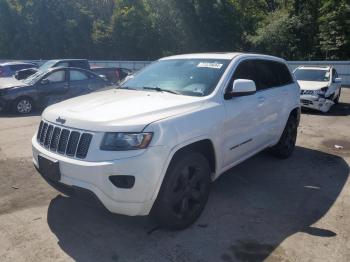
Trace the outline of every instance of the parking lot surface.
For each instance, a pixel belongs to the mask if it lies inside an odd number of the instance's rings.
[[[192,227],[183,231],[169,231],[158,228],[148,217],[129,217],[111,214],[62,195],[46,184],[33,167],[31,159],[31,139],[38,126],[41,117],[37,115],[23,117],[8,115],[0,115],[0,261],[225,261],[350,261],[350,189],[349,176],[350,154],[350,89],[343,88],[341,103],[337,105],[327,114],[307,111],[302,114],[296,150],[293,156],[287,160],[278,160],[264,152],[234,168],[219,178],[213,185],[209,201],[202,216]]]

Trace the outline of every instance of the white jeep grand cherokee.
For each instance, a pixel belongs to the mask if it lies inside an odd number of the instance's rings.
[[[79,97],[51,106],[44,111],[38,132],[32,139],[34,165],[46,181],[65,194],[100,204],[112,212],[131,216],[152,214],[162,226],[175,229],[185,228],[194,222],[200,215],[207,201],[211,183],[225,171],[268,147],[276,157],[287,158],[292,154],[295,145],[300,114],[299,89],[284,60],[272,56],[234,53],[210,53],[173,56],[156,61],[116,88]]]

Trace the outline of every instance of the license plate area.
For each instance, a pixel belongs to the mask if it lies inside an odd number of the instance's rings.
[[[54,181],[60,181],[61,177],[60,169],[59,166],[59,162],[58,160],[50,159],[41,155],[38,155],[38,158],[39,170],[42,175],[47,178]]]

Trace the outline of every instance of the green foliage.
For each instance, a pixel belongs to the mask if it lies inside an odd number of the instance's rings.
[[[94,59],[121,59],[152,60],[162,56],[189,52],[242,51],[261,52],[279,56],[289,59],[350,59],[350,5],[348,0],[311,0],[307,1],[295,0],[96,0],[0,0],[0,59],[44,59],[74,57]]]
[[[320,46],[322,51],[327,58],[336,59],[342,59],[343,57],[350,58],[350,2],[345,0],[336,0],[334,1],[325,1],[321,9],[321,17],[319,18],[320,34]]]

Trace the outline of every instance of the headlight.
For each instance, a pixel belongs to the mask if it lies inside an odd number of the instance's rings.
[[[147,148],[151,141],[153,134],[154,133],[106,133],[101,144],[100,149],[106,151],[121,151],[134,150],[143,149]]]
[[[316,95],[325,95],[326,91],[327,93],[328,87],[323,87],[325,88],[321,88],[320,90],[315,90],[314,93]]]

